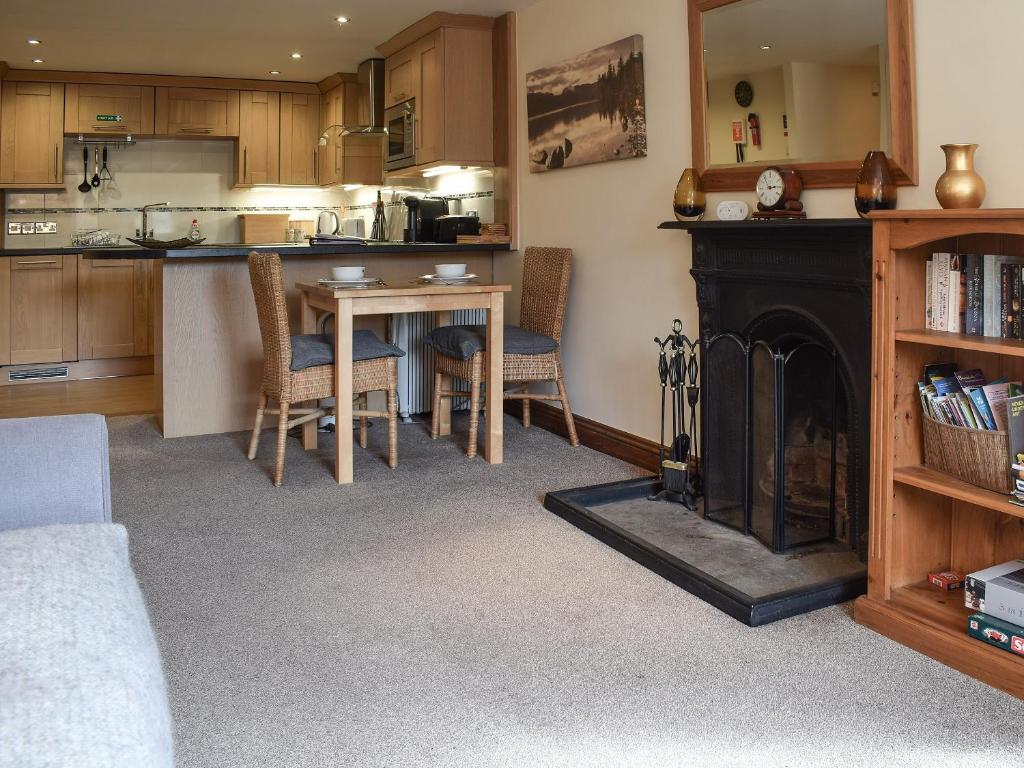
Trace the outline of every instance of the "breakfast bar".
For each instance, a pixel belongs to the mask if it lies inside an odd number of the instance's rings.
[[[286,300],[292,328],[298,329],[302,324],[299,283],[315,285],[319,279],[329,277],[332,266],[364,265],[367,276],[381,279],[390,289],[410,289],[418,277],[433,272],[436,263],[459,261],[480,278],[478,288],[494,282],[494,256],[510,249],[507,244],[465,245],[344,242],[313,246],[296,244],[203,246],[169,250],[138,248],[105,248],[82,251],[85,259],[156,259],[154,366],[157,394],[157,418],[164,438],[233,432],[251,429],[262,372],[263,353],[246,260],[250,251],[280,253],[285,271]],[[354,327],[374,329],[384,337],[385,317],[359,316]],[[500,455],[500,446],[489,455]]]

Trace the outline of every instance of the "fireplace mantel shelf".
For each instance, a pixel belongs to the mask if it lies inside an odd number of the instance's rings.
[[[808,218],[806,219],[773,219],[761,220],[751,219],[739,221],[706,220],[689,222],[683,221],[666,221],[659,224],[658,229],[699,230],[705,231],[714,230],[792,229],[805,230],[823,228],[838,228],[861,227],[870,228],[872,221],[856,218],[824,218],[818,219]]]

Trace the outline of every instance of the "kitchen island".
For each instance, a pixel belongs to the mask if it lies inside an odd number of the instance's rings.
[[[483,282],[492,282],[494,254],[511,249],[507,244],[362,243],[343,242],[326,245],[278,244],[254,245],[235,244],[193,247],[169,250],[118,247],[82,250],[84,259],[156,259],[156,283],[154,299],[154,367],[158,404],[157,418],[165,438],[242,431],[252,427],[262,373],[263,353],[246,260],[251,250],[279,252],[284,263],[286,296],[291,326],[296,333],[301,326],[299,293],[294,286],[299,282],[313,283],[330,275],[331,266],[365,265],[367,277],[378,277],[391,286],[406,286],[417,277],[434,272],[434,264],[454,261],[467,264],[468,271],[477,274]],[[372,328],[383,338],[386,318],[374,316],[359,319],[359,327]]]

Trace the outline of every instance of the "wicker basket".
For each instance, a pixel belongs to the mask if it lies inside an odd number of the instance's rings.
[[[925,464],[931,468],[956,477],[965,482],[999,493],[1010,493],[1012,488],[1009,467],[1008,433],[1004,431],[979,430],[943,424],[923,414],[923,429]]]

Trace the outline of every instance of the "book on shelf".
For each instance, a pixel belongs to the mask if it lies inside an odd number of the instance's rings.
[[[995,254],[957,253],[933,253],[925,264],[925,302],[923,323],[926,329],[1000,338],[1024,339],[1024,257]]]
[[[965,281],[965,318],[963,328],[965,334],[979,336],[984,334],[984,318],[983,314],[984,304],[983,257],[978,254],[967,254],[963,256]]]

